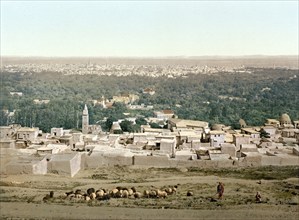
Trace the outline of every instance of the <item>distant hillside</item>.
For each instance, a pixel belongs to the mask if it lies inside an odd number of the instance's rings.
[[[299,57],[294,55],[295,56],[266,56],[259,55],[255,56],[209,56],[187,57],[160,57],[138,58],[134,57],[130,58],[124,57],[2,57],[2,65],[15,64],[38,63],[55,63],[59,64],[76,63],[84,63],[107,64],[115,64],[138,65],[196,65],[219,66],[230,67],[243,65],[247,67],[262,67],[266,68],[279,67],[283,67],[295,69],[299,69]]]

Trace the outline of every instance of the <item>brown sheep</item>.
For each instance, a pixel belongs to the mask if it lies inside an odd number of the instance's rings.
[[[124,188],[119,186],[115,188],[119,190],[119,191],[123,189]]]
[[[78,189],[75,191],[75,194],[81,194],[82,196],[82,190]]]
[[[95,193],[95,189],[94,188],[91,188],[87,189],[87,195],[92,195],[90,194]]]
[[[54,197],[54,191],[50,191],[50,195],[49,193],[51,199],[52,198]]]
[[[172,188],[167,188],[163,191],[167,192],[167,194],[171,195],[173,192]]]
[[[142,194],[139,192],[135,192],[134,194],[134,198],[138,198],[138,199],[142,197]]]
[[[137,191],[135,187],[130,188],[132,189],[135,194]]]
[[[66,192],[65,195],[67,197],[72,194],[74,194],[74,191],[69,191],[71,192]]]
[[[150,193],[150,197],[152,198],[156,198],[157,196],[157,192],[155,190],[151,190]]]
[[[122,190],[118,190],[115,194],[116,199],[117,198],[121,198],[122,196],[122,194],[123,190],[121,189]]]
[[[145,198],[149,198],[150,196],[150,191],[146,190],[145,189],[143,195]]]
[[[110,193],[104,193],[104,195],[102,199],[100,200],[108,200],[112,197],[108,194]]]
[[[176,194],[178,186],[176,185],[172,187],[173,194]]]
[[[50,195],[47,194],[44,198],[43,196],[43,202],[47,202],[50,198]]]
[[[73,198],[75,198],[76,194],[74,193],[70,194],[65,198],[67,198],[71,200]]]

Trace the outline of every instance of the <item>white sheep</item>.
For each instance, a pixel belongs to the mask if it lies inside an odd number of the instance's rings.
[[[117,193],[118,193],[119,190],[115,188],[116,189],[112,189],[109,193],[111,196],[111,197],[115,198]]]
[[[167,197],[167,193],[168,192],[164,191],[158,189],[156,192],[157,192],[157,197],[160,198],[166,198]]]
[[[102,190],[98,190],[96,193],[96,197],[99,198],[103,198],[105,192],[103,191],[105,190],[100,189]]]
[[[129,196],[132,196],[134,193],[132,189],[128,189]]]
[[[92,192],[90,195],[90,197],[93,201],[96,197],[96,193]]]
[[[123,190],[122,193],[122,197],[124,198],[128,198],[129,197],[129,193],[128,190]]]

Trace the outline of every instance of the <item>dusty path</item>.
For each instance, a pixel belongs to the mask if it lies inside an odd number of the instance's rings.
[[[53,219],[239,219],[280,219],[297,220],[299,216],[292,213],[287,212],[271,208],[270,206],[264,205],[257,207],[258,206],[247,207],[240,207],[235,210],[195,210],[155,209],[133,208],[107,207],[89,207],[85,205],[70,206],[52,205],[42,204],[1,202],[0,207],[1,213],[0,215],[1,219],[12,218],[22,218]]]

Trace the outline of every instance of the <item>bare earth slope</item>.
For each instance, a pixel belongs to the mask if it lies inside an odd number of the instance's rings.
[[[41,176],[31,175],[1,176],[0,187],[0,219],[14,218],[37,219],[297,219],[299,215],[298,197],[299,193],[299,180],[297,176],[283,179],[268,178],[260,180],[235,176],[205,174],[201,171],[196,172],[185,169],[172,169],[115,167],[113,168],[101,168],[93,170],[86,170],[81,172],[73,178],[64,177],[52,174]],[[160,198],[113,198],[103,201],[93,200],[89,201],[79,200],[71,200],[65,197],[64,193],[73,190],[80,189],[85,192],[89,187],[111,189],[120,186],[129,188],[134,187],[141,192],[147,189],[156,188],[162,188],[178,185],[177,194],[169,195],[164,199]],[[224,196],[222,200],[218,200],[216,194],[217,181],[222,181],[225,186]],[[255,203],[255,195],[257,191],[261,192],[263,203]],[[54,198],[43,201],[45,195],[54,190]],[[189,189],[195,194],[189,197],[185,196]],[[278,177],[279,174],[272,173]]]

